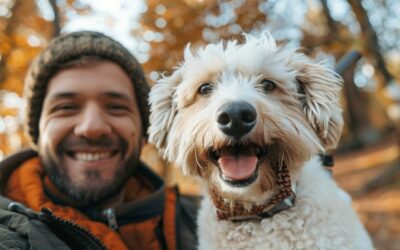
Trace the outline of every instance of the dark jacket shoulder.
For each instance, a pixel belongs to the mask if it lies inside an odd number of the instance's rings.
[[[32,249],[71,249],[68,245],[56,236],[48,226],[40,220],[38,214],[25,208],[22,206],[17,209],[27,210],[25,211],[11,211],[15,208],[11,208],[14,203],[9,199],[0,196],[0,249],[13,249],[17,250]]]

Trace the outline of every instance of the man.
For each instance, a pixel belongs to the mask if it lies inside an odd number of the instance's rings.
[[[148,111],[147,98],[149,89],[140,66],[134,57],[119,43],[101,33],[84,31],[63,35],[52,41],[47,49],[43,51],[30,67],[26,80],[27,116],[26,127],[34,150],[22,151],[0,162],[0,249],[189,249],[196,248],[193,213],[195,206],[173,188],[165,188],[162,180],[138,160],[148,125]]]

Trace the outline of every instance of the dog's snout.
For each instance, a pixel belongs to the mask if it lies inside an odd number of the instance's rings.
[[[219,129],[226,134],[234,137],[238,139],[242,136],[250,132],[256,123],[257,115],[256,111],[254,107],[248,103],[244,102],[234,102],[230,103],[223,104],[218,110],[217,115],[217,121]]]

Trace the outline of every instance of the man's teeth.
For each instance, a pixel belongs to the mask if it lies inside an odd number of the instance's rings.
[[[76,159],[82,161],[94,161],[101,160],[107,158],[111,156],[111,152],[104,152],[100,153],[76,153],[75,156]]]

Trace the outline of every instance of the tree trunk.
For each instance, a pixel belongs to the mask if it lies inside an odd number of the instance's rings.
[[[338,24],[332,17],[330,13],[329,8],[327,2],[327,0],[321,0],[322,8],[323,6],[323,11],[325,15],[327,22],[327,26],[329,27],[330,33],[329,31],[329,36],[332,37],[332,36],[337,34],[338,32]]]
[[[352,10],[355,15],[357,20],[359,23],[361,28],[363,41],[365,41],[364,46],[364,53],[371,61],[373,65],[377,71],[383,78],[383,82],[384,86],[388,85],[393,78],[387,69],[385,65],[384,59],[380,51],[380,47],[378,41],[377,35],[370,22],[366,10],[362,7],[361,0],[348,0],[349,5],[351,6]]]

